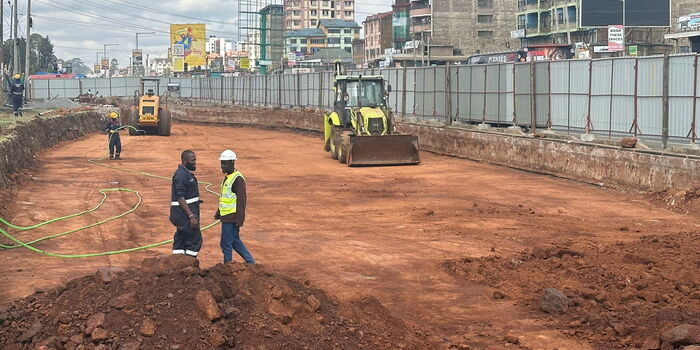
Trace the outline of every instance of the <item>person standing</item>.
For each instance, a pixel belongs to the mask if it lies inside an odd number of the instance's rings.
[[[14,81],[11,86],[10,93],[11,91],[11,100],[14,112],[14,116],[22,116],[21,108],[22,106],[22,101],[24,90],[24,86],[21,81],[21,75],[18,73],[13,76],[14,77]]]
[[[122,159],[120,158],[121,148],[121,144],[119,132],[118,132],[121,127],[119,120],[119,114],[115,112],[111,112],[109,116],[110,120],[103,129],[108,133],[108,137],[109,158],[112,160],[116,159],[117,160]]]
[[[220,191],[221,194],[218,209],[214,218],[221,220],[221,238],[220,245],[223,255],[223,262],[226,263],[232,261],[232,250],[235,250],[244,260],[246,264],[255,264],[255,260],[242,241],[240,237],[240,227],[242,227],[245,219],[245,212],[247,199],[246,192],[246,186],[244,176],[235,168],[236,154],[231,150],[226,150],[221,153],[219,160],[220,160],[222,172],[226,174],[222,183]]]
[[[181,163],[173,175],[171,193],[170,222],[177,228],[174,237],[172,254],[184,254],[193,257],[197,257],[202,245],[202,236],[199,224],[200,210],[200,203],[198,186],[198,182],[193,172],[196,170],[196,156],[194,152],[190,150],[186,150],[181,153]]]

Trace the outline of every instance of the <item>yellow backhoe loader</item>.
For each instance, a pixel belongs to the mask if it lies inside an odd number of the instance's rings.
[[[340,63],[336,61],[334,80],[335,99],[333,112],[324,115],[324,126],[325,150],[330,153],[332,158],[350,166],[420,164],[418,136],[399,134],[395,128],[391,111],[387,106],[386,99],[391,89],[389,85],[385,91],[384,77],[380,76],[347,75],[343,71]]]

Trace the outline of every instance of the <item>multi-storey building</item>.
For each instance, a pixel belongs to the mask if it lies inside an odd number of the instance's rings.
[[[365,62],[371,63],[381,55],[383,54],[385,49],[393,48],[392,27],[392,22],[393,14],[391,11],[372,15],[367,17],[363,23],[365,40],[364,46],[365,58]]]
[[[355,17],[355,5],[354,0],[284,0],[285,14],[285,26],[286,30],[293,30],[317,27],[319,22],[323,19],[337,19],[341,20],[354,21]]]
[[[359,36],[361,27],[354,21],[350,20],[328,19],[320,19],[318,25],[318,29],[322,30],[326,37],[326,43],[328,48],[337,48],[342,49],[352,54],[352,40],[360,37]]]
[[[294,53],[311,54],[315,53],[322,48],[327,47],[326,36],[322,30],[318,28],[306,28],[285,33],[285,44],[287,53]]]
[[[355,68],[363,68],[365,62],[364,49],[365,39],[352,39],[352,51],[353,63],[355,66]]]
[[[422,42],[428,42],[432,31],[432,11],[430,3],[430,0],[411,0],[410,4],[409,21],[409,32],[411,39]]]
[[[517,28],[525,30],[523,44],[549,44],[553,43],[566,44],[584,43],[592,46],[593,57],[616,55],[620,55],[623,53],[607,53],[597,54],[596,47],[607,46],[607,28],[592,28],[582,27],[580,19],[581,0],[518,0]],[[674,45],[664,40],[664,34],[676,31],[675,23],[671,23],[671,28],[655,27],[632,27],[626,28],[625,41],[627,46],[637,46],[639,55],[671,53]],[[700,11],[700,3],[696,0],[673,0],[671,10],[671,18],[675,19],[687,13]]]
[[[392,21],[393,47],[396,49],[403,49],[406,42],[411,39],[409,22],[410,18],[411,2],[410,0],[396,0],[392,7],[393,18]]]

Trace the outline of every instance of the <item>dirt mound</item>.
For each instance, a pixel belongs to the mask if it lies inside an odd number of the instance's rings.
[[[372,297],[349,302],[341,302],[310,286],[284,277],[261,265],[249,266],[238,264],[217,265],[209,270],[200,270],[197,260],[182,255],[143,260],[142,269],[103,268],[94,275],[73,280],[63,287],[45,291],[17,301],[6,310],[0,311],[0,349],[76,349],[381,349],[420,349],[430,347],[415,337],[402,322],[390,316],[387,310]]]
[[[699,324],[700,317],[700,233],[687,233],[668,236],[650,236],[631,243],[620,243],[603,246],[591,245],[575,245],[569,241],[540,246],[514,257],[495,256],[479,258],[468,258],[444,263],[447,270],[472,281],[486,284],[494,288],[493,299],[510,299],[538,314],[566,334],[586,340],[602,349],[627,348],[657,349],[662,346],[660,334],[682,324]],[[556,299],[557,292],[548,288],[564,292],[560,299]],[[669,343],[662,349],[675,349]],[[544,308],[553,314],[545,314]]]
[[[697,200],[700,198],[700,187],[684,190],[667,190],[649,193],[648,196],[651,200],[661,204],[676,212],[685,214],[687,213],[696,214],[700,214],[700,201]]]

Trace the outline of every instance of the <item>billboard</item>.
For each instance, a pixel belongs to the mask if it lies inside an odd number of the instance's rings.
[[[608,27],[608,50],[611,52],[617,52],[625,50],[625,41],[624,39],[625,27],[620,25],[612,25]]]
[[[185,64],[184,58],[180,57],[173,57],[172,60],[172,68],[173,72],[184,72],[184,62]]]
[[[109,58],[105,58],[107,57],[101,59],[101,69],[106,70],[110,69],[109,68],[109,62],[110,64]]]
[[[200,66],[206,66],[206,39],[205,24],[170,24],[170,43],[173,48],[173,53],[175,53],[175,45],[182,45],[183,49],[184,63],[187,63],[189,67]]]
[[[143,63],[143,55],[142,50],[138,50],[134,49],[133,51],[132,49],[132,65],[135,66],[141,66]]]
[[[627,27],[670,27],[671,23],[671,0],[581,0],[580,7],[580,23],[582,27],[606,27],[610,25],[624,25]],[[625,10],[625,16],[623,16],[623,3]]]

